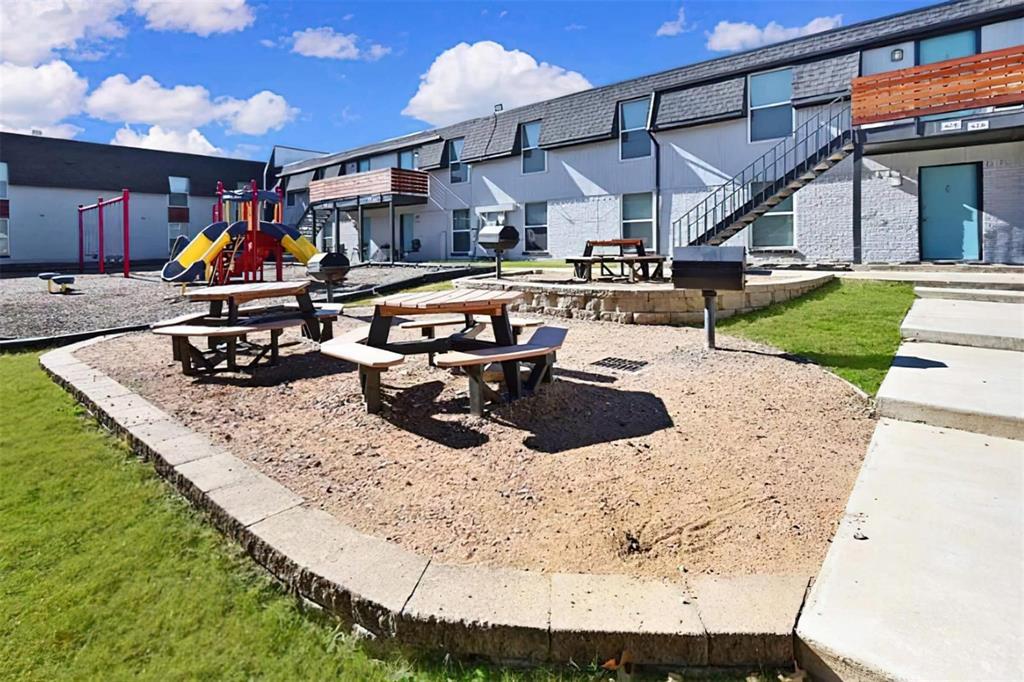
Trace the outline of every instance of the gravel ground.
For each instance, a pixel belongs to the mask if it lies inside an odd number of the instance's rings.
[[[874,425],[867,402],[836,377],[765,347],[721,336],[722,351],[704,351],[699,330],[650,326],[636,327],[558,320],[571,330],[559,358],[558,380],[533,397],[494,410],[487,419],[469,416],[465,378],[429,366],[418,356],[384,374],[386,395],[383,415],[368,415],[362,408],[353,365],[321,356],[304,344],[290,347],[280,366],[265,370],[255,381],[239,377],[188,380],[171,362],[169,342],[146,333],[129,335],[84,349],[78,354],[311,501],[358,528],[447,563],[509,566],[535,570],[673,576],[681,572],[732,575],[756,573],[817,573],[861,463]],[[590,364],[609,355],[649,362],[638,374],[609,370]],[[353,326],[361,321],[343,317],[338,327]]]
[[[95,274],[77,275],[73,293],[66,295],[48,294],[45,282],[32,275],[0,279],[0,338],[19,338],[45,336],[148,323],[204,309],[205,305],[192,304],[182,297],[180,286],[162,282],[157,271],[134,272],[129,280],[118,274],[99,275]],[[372,266],[352,269],[345,282],[334,287],[337,293],[409,279],[436,270],[436,268],[397,268]],[[304,266],[285,266],[284,279],[306,279]],[[265,279],[270,282],[276,276],[271,266],[266,268]],[[314,293],[321,287],[315,284]]]

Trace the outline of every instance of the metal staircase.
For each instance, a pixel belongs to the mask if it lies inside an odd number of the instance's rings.
[[[675,246],[700,245],[720,245],[797,191],[840,162],[854,150],[850,103],[838,98],[821,109],[812,117],[798,126],[793,133],[715,190],[673,223],[673,242]]]
[[[332,208],[320,208],[311,204],[305,210],[294,227],[311,242],[316,243],[315,238],[317,233],[327,224],[331,217]]]

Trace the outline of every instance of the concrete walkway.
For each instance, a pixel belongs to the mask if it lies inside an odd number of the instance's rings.
[[[1024,273],[963,272],[905,271],[871,270],[835,272],[836,276],[845,279],[852,279],[907,282],[936,287],[994,289],[1024,291]]]
[[[903,323],[901,329],[903,338],[921,341],[1008,350],[1024,351],[1024,305],[1017,303],[929,298],[916,301]]]
[[[903,343],[878,394],[878,412],[884,417],[879,424],[835,538],[797,624],[799,658],[817,679],[1024,680],[1024,440],[1024,352],[937,343]],[[1014,309],[968,306],[960,317],[958,342],[1014,333],[1004,318],[1020,319]],[[946,330],[958,324],[950,312],[964,301],[932,299],[914,302],[905,330]],[[1019,304],[989,304],[1022,308]]]

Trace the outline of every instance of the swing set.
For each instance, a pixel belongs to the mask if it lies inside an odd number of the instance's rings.
[[[99,273],[106,274],[105,209],[110,206],[121,205],[122,250],[123,276],[127,279],[130,275],[130,190],[122,189],[120,197],[105,200],[100,196],[95,204],[78,206],[78,250],[79,272],[84,274],[87,245],[87,241],[91,242],[91,231],[86,231],[86,218],[95,211],[96,220],[95,243],[88,246],[95,246]]]

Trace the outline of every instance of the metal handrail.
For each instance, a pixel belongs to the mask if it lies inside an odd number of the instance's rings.
[[[796,128],[792,134],[775,145],[722,185],[718,187],[673,223],[673,241],[676,246],[705,243],[735,222],[738,212],[745,209],[752,210],[782,189],[779,183],[790,181],[789,175],[805,171],[835,151],[834,146],[843,144],[852,137],[851,108],[844,95],[833,100]]]

